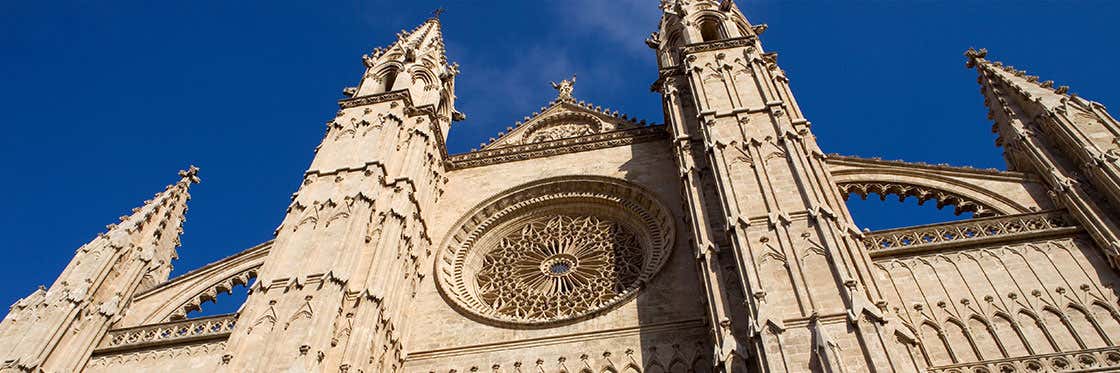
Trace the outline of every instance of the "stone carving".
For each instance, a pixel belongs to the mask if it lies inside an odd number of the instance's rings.
[[[484,256],[481,270],[477,274],[480,299],[504,317],[533,320],[573,317],[596,310],[635,287],[643,261],[643,250],[637,237],[621,224],[594,216],[555,215],[535,218],[521,223]]]
[[[548,326],[592,316],[632,297],[666,260],[673,236],[672,222],[663,207],[641,190],[615,179],[567,179],[551,180],[508,193],[503,197],[479,207],[465,220],[461,228],[471,233],[461,241],[449,243],[438,260],[441,288],[455,305],[485,320],[496,323],[529,326]]]
[[[662,0],[662,21],[647,43],[657,50],[658,78],[650,87],[661,94],[666,125],[653,125],[573,97],[575,77],[552,84],[557,98],[470,153],[449,156],[445,143],[452,121],[464,118],[455,108],[457,65],[447,62],[438,15],[362,59],[367,68],[356,88],[347,90],[269,248],[224,259],[168,281],[190,184],[198,182],[196,169],[76,252],[72,263],[52,285],[17,302],[0,325],[0,372],[216,371],[221,372],[622,372],[909,372],[1114,371],[1120,369],[1120,315],[1114,267],[1120,267],[1120,125],[1100,104],[1069,94],[1068,88],[986,59],[986,50],[968,52],[1011,172],[824,155],[774,53],[764,50],[757,37],[767,26],[749,23],[732,0]],[[860,233],[842,199],[873,193],[930,201],[978,216],[969,221]],[[234,315],[151,324],[178,317],[259,275],[238,318]],[[681,251],[673,252],[676,226],[688,227]]]
[[[99,350],[114,350],[156,344],[170,343],[182,340],[197,340],[202,337],[221,339],[227,338],[236,324],[238,314],[228,314],[215,316],[122,329],[110,330],[103,340]]]
[[[541,129],[530,134],[522,143],[532,143],[558,140],[592,134],[592,130],[590,126],[578,123],[564,123]]]
[[[947,206],[954,206],[954,213],[958,215],[965,212],[973,212],[975,217],[993,216],[999,214],[996,210],[981,203],[950,192],[925,187],[899,183],[875,182],[862,182],[858,183],[843,183],[838,185],[842,196],[846,198],[852,194],[856,194],[865,200],[869,194],[879,194],[881,199],[885,200],[887,195],[897,195],[901,201],[909,197],[916,197],[919,205],[931,200],[935,201],[938,209]]]
[[[563,80],[559,83],[553,82],[551,83],[554,89],[558,90],[558,100],[569,100],[573,98],[574,85],[576,81],[576,75],[573,74],[572,78],[569,80]]]
[[[967,244],[983,240],[1020,238],[1024,236],[1033,236],[1064,233],[1078,230],[1071,220],[1063,212],[1043,212],[1036,213],[978,219],[957,223],[942,224],[912,228],[905,228],[874,232],[863,237],[863,242],[867,250],[871,252],[904,248],[913,250],[953,243]]]

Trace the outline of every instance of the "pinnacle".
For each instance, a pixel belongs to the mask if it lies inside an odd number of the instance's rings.
[[[181,170],[177,173],[182,179],[188,181],[193,184],[201,183],[201,179],[197,176],[200,169],[192,164],[187,170]]]
[[[1069,86],[1059,86],[1055,88],[1052,80],[1041,81],[1038,76],[1029,75],[1026,70],[1019,70],[1009,65],[1005,65],[1001,62],[997,61],[989,61],[985,59],[988,53],[986,49],[982,48],[978,50],[970,48],[964,53],[968,60],[965,65],[969,68],[977,68],[982,71],[987,71],[993,73],[997,78],[1010,86],[1014,87],[1021,93],[1029,97],[1031,95],[1026,88],[1027,85],[1032,85],[1037,88],[1032,88],[1031,91],[1039,92],[1038,88],[1042,88],[1042,94],[1068,95]]]

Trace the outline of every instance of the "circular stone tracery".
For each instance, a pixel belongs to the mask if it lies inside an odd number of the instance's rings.
[[[499,314],[514,317],[526,316],[532,318],[570,317],[601,306],[626,291],[639,276],[642,262],[642,249],[636,236],[615,222],[592,216],[553,215],[519,223],[520,228],[500,240],[496,248],[484,255],[483,264],[476,276],[479,287],[479,298]]]
[[[585,177],[571,180],[546,180],[493,199],[462,219],[457,230],[465,234],[450,237],[437,262],[437,272],[441,291],[457,308],[487,321],[514,326],[544,326],[586,318],[611,308],[632,297],[640,287],[654,275],[668,257],[673,233],[671,216],[643,191],[623,182],[611,179]]]

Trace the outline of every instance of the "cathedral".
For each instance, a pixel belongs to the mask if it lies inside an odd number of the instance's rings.
[[[449,155],[444,145],[451,125],[466,118],[455,107],[456,64],[448,62],[438,14],[363,57],[366,72],[345,93],[273,239],[170,279],[191,186],[200,181],[196,167],[82,247],[55,281],[14,303],[0,325],[0,372],[259,372],[406,373],[903,372],[971,373],[1120,371],[1120,304],[1115,286],[1120,265],[1120,124],[1100,105],[970,48],[961,61],[975,72],[1008,172],[833,155],[820,149],[775,53],[764,50],[760,38],[767,26],[750,23],[733,0],[663,0],[661,21],[646,41],[659,65],[652,89],[661,95],[665,124],[653,124],[577,99],[575,77],[555,83],[556,98],[475,151]],[[962,221],[861,232],[844,201],[870,195],[912,197],[974,216]],[[235,313],[195,318],[191,312],[237,286],[248,286],[248,298]]]

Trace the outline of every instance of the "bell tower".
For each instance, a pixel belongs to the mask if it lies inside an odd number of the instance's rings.
[[[662,0],[663,15],[659,30],[646,42],[657,51],[660,72],[652,88],[662,94],[666,121],[670,129],[689,212],[699,271],[707,291],[711,330],[716,346],[716,363],[725,371],[820,372],[913,371],[917,368],[903,345],[914,343],[892,327],[870,268],[870,259],[856,239],[859,234],[827,168],[824,154],[818,147],[807,120],[795,100],[785,73],[778,65],[776,53],[764,51],[759,36],[767,26],[750,24],[733,1],[693,0]]]
[[[439,20],[435,16],[411,31],[401,31],[390,47],[377,49],[362,58],[366,69],[358,86],[345,89],[337,116],[328,122],[325,136],[276,234],[273,248],[241,312],[239,325],[229,340],[221,369],[231,372],[314,371],[353,372],[397,372],[403,364],[410,306],[418,285],[426,279],[432,251],[428,223],[445,184],[444,143],[452,118],[462,116],[453,110],[455,66],[446,60]]]

